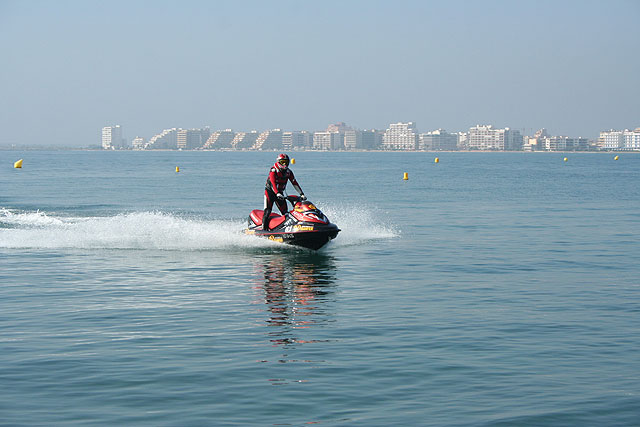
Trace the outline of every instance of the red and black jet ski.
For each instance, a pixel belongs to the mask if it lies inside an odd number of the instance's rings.
[[[293,209],[282,216],[272,212],[269,218],[269,231],[264,231],[262,226],[263,216],[263,210],[252,210],[248,219],[248,228],[244,231],[249,234],[267,238],[271,240],[317,250],[336,237],[340,229],[334,224],[310,201],[303,201],[297,196],[288,196],[287,200],[292,203]]]

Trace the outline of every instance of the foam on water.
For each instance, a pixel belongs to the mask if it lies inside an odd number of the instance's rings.
[[[58,225],[64,223],[59,219],[51,217],[40,211],[32,212],[17,212],[4,208],[0,208],[0,224],[19,226],[44,226],[56,224]]]
[[[30,212],[21,212],[0,207],[0,248],[38,248],[123,249],[198,250],[214,250],[236,248],[256,248],[282,246],[277,243],[244,234],[245,220],[212,220],[161,212],[136,212],[100,217],[60,217],[40,211]],[[342,246],[356,244],[375,239],[385,239],[394,237],[398,234],[392,228],[369,226],[373,223],[371,212],[351,209],[335,208],[327,210],[327,215],[343,229],[338,238],[331,243]]]
[[[348,246],[361,244],[368,241],[389,239],[397,237],[401,234],[393,225],[385,222],[386,216],[375,208],[371,207],[361,207],[328,205],[322,204],[322,211],[332,222],[337,224],[341,231],[336,239],[331,242],[332,245],[341,246]]]

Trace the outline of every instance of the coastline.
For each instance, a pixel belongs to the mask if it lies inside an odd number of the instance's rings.
[[[0,151],[11,152],[38,151],[84,151],[107,152],[228,152],[237,153],[276,152],[303,152],[326,153],[432,153],[436,154],[441,153],[518,153],[531,154],[576,153],[590,153],[594,154],[603,153],[612,153],[623,154],[640,153],[640,150],[585,150],[575,151],[571,150],[545,151],[500,150],[445,150],[441,151],[419,150],[330,150],[298,149],[285,150],[287,149],[259,150],[237,150],[221,149],[217,150],[213,149],[195,150],[169,149],[137,150],[128,149],[114,150],[105,150],[101,148],[75,147],[30,146],[22,147],[6,147],[0,146]]]

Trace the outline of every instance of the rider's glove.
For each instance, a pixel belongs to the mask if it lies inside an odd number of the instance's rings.
[[[303,193],[302,195],[301,193],[300,198],[302,201],[306,201],[307,199],[307,198]]]
[[[285,198],[285,196],[281,193],[277,193],[276,196],[279,200],[284,200]]]

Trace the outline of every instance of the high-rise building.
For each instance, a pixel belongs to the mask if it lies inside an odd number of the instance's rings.
[[[102,148],[106,150],[110,150],[126,148],[126,141],[123,137],[122,129],[120,125],[116,125],[114,126],[108,126],[102,128]]]
[[[164,129],[160,134],[155,135],[150,139],[145,148],[150,149],[177,149],[177,134],[180,129],[178,128]]]
[[[289,131],[287,131],[282,133],[282,142],[283,150],[288,151],[292,149],[293,147],[293,132]]]
[[[344,146],[346,150],[351,150],[362,149],[362,131],[358,130],[350,129],[352,130],[346,130],[344,134]]]
[[[231,148],[238,150],[244,150],[251,149],[255,143],[259,135],[259,133],[255,130],[249,132],[238,132],[235,136],[231,143]]]
[[[372,150],[381,148],[383,139],[384,132],[379,130],[371,129],[373,130],[363,130],[361,134],[362,144],[362,148],[366,150]]]
[[[334,145],[336,145],[336,141],[340,134],[323,131],[324,132],[314,132],[313,137],[313,148],[316,150],[332,150]]]
[[[399,123],[391,124],[384,134],[383,139],[383,148],[386,150],[414,150],[417,148],[418,140],[418,133],[414,122],[403,123]]]
[[[458,142],[459,138],[457,133],[449,133],[442,129],[438,129],[430,132],[420,134],[419,139],[419,150],[436,151],[454,151],[458,149]]]
[[[347,150],[368,150],[380,148],[382,142],[383,132],[376,130],[362,130],[350,129],[344,131],[344,148]]]
[[[263,131],[258,137],[252,149],[261,150],[267,150],[282,149],[282,141],[283,134],[281,129],[275,129],[271,130]]]
[[[228,149],[232,148],[232,142],[235,137],[235,132],[231,129],[225,129],[213,132],[209,137],[206,142],[202,147],[204,149]]]
[[[203,129],[182,129],[178,131],[177,136],[177,149],[186,149],[190,150],[199,148],[203,146],[206,142],[210,136],[210,130],[207,126]]]
[[[345,132],[353,130],[350,126],[347,125],[343,122],[339,122],[334,124],[330,124],[325,131],[335,135],[331,137],[331,150],[341,150],[345,148]]]
[[[294,132],[293,139],[293,148],[311,148],[313,144],[313,133],[305,130],[298,132]]]
[[[310,132],[306,131],[289,131],[287,132],[283,132],[282,136],[283,140],[283,149],[288,150],[299,148],[308,148],[312,146],[313,140],[313,136]]]
[[[466,132],[458,132],[458,149],[461,150],[467,150],[469,149],[468,144],[468,133]]]
[[[499,129],[495,129],[490,125],[478,125],[469,129],[467,143],[470,150],[491,150],[495,151],[518,150],[522,150],[523,139],[519,131],[508,128]]]
[[[344,149],[344,139],[343,134],[336,132],[329,132],[325,131],[323,132],[314,132],[313,137],[313,149],[320,150],[340,150]]]

